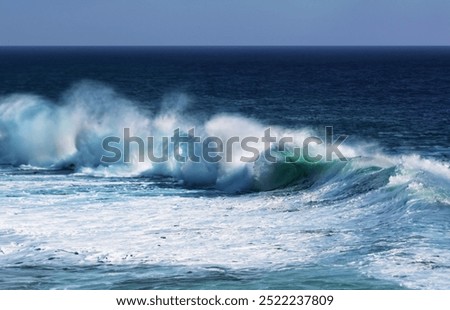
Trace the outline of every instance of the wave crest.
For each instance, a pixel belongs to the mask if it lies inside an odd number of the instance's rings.
[[[74,87],[57,103],[35,95],[17,94],[3,98],[0,102],[0,160],[2,164],[22,165],[53,169],[69,168],[80,174],[127,177],[140,176],[165,176],[181,181],[186,187],[211,187],[230,192],[242,192],[256,190],[271,190],[291,185],[305,187],[328,182],[341,178],[341,188],[350,182],[376,182],[369,177],[375,171],[393,167],[402,170],[390,175],[380,184],[385,185],[390,182],[392,186],[399,182],[400,175],[409,169],[416,171],[425,170],[448,181],[449,173],[448,165],[436,167],[435,163],[418,158],[402,159],[388,158],[382,155],[369,156],[362,146],[343,146],[344,155],[352,159],[346,164],[339,161],[312,163],[301,160],[291,160],[284,152],[275,152],[276,162],[269,163],[261,156],[254,162],[244,162],[239,159],[246,153],[237,146],[233,145],[233,160],[213,163],[202,160],[198,162],[189,161],[182,163],[169,158],[168,162],[156,163],[149,160],[140,161],[138,152],[132,150],[130,162],[121,161],[114,164],[106,164],[100,160],[105,153],[102,147],[102,140],[110,136],[122,136],[124,128],[129,128],[133,135],[143,137],[155,137],[155,144],[161,143],[161,137],[171,137],[175,128],[185,132],[191,128],[196,127],[196,133],[202,136],[214,136],[226,141],[231,137],[262,137],[266,127],[256,120],[237,115],[222,114],[213,116],[204,123],[185,112],[190,99],[182,94],[175,94],[162,101],[160,112],[154,114],[118,94],[107,86],[91,82],[83,82]],[[294,138],[293,145],[299,145],[307,136],[318,136],[311,129],[303,128],[294,130],[278,127],[270,127],[277,138],[289,136]],[[262,141],[253,145],[262,154],[268,151]],[[314,153],[324,152],[323,146],[315,146]],[[354,175],[358,170],[366,179]]]

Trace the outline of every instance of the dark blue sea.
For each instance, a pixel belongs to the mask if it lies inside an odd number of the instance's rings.
[[[0,47],[0,289],[450,289],[450,47]],[[200,140],[212,137],[223,140],[252,138],[253,161],[242,160],[250,151],[232,143],[228,160],[191,160],[189,146],[164,146],[164,137],[171,141],[177,131],[188,138],[193,129]],[[120,138],[114,149],[125,155],[125,127],[133,138],[142,138],[144,154],[150,147],[149,136],[160,155],[166,149],[170,156],[162,163],[141,156],[141,145],[135,140],[129,150],[129,158],[106,163],[101,157],[115,154],[104,146],[105,138]],[[294,158],[294,150],[305,151],[304,141],[312,137],[309,153],[322,159]],[[262,143],[268,129],[275,139],[292,138],[283,149],[278,145]],[[204,154],[205,144],[196,144],[193,150],[196,155]],[[339,150],[326,159],[329,143]],[[184,161],[174,159],[175,150],[185,157]],[[330,142],[325,128],[334,132]],[[269,152],[276,160],[267,160]]]

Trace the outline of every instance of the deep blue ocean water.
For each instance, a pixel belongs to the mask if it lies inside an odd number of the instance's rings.
[[[442,47],[185,47],[9,48],[1,47],[0,57],[0,289],[390,289],[450,289],[450,48]],[[325,126],[332,126],[335,134],[348,136],[340,149],[348,160],[315,163],[295,162],[281,165],[260,161],[254,162],[182,163],[171,161],[161,164],[137,161],[137,153],[132,153],[132,163],[105,164],[101,162],[103,139],[111,135],[120,136],[126,126],[136,136],[171,137],[177,128],[184,132],[193,127],[200,136],[237,137],[262,136],[269,126],[277,137],[294,137],[294,146],[308,136],[324,137]]]

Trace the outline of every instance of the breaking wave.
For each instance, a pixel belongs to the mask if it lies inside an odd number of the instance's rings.
[[[100,161],[105,152],[101,141],[110,136],[122,137],[124,128],[130,128],[131,135],[141,137],[154,137],[156,149],[162,148],[162,137],[172,137],[176,128],[185,133],[193,127],[201,137],[214,136],[226,141],[231,137],[262,137],[267,126],[255,120],[238,115],[220,114],[203,121],[185,112],[190,99],[181,94],[164,99],[157,114],[141,108],[138,104],[121,96],[107,86],[91,82],[84,82],[75,86],[56,103],[36,95],[16,94],[5,97],[0,101],[0,162],[26,169],[69,169],[74,173],[103,177],[163,176],[172,178],[187,187],[199,187],[214,188],[228,192],[264,191],[288,187],[301,188],[326,184],[336,186],[337,190],[330,191],[338,198],[344,192],[348,195],[359,191],[368,191],[387,185],[396,186],[407,183],[419,187],[425,183],[438,190],[444,202],[449,203],[446,193],[450,182],[449,164],[410,155],[394,157],[371,153],[362,145],[342,145],[341,150],[348,160],[344,162],[336,159],[330,162],[308,162],[304,160],[292,160],[283,152],[275,152],[276,162],[267,162],[262,155],[254,162],[244,162],[239,159],[247,153],[233,144],[232,160],[213,163],[204,160],[180,162],[172,158],[165,162],[157,163],[148,160],[140,161],[137,149],[132,149],[129,162],[120,161],[111,165]],[[294,130],[271,126],[272,134],[278,138],[293,137],[292,146],[299,145],[306,137],[319,135],[310,129],[302,128]],[[260,140],[253,145],[261,155],[268,151]],[[325,151],[322,145],[314,145],[313,152],[320,154]],[[427,180],[417,181],[425,176]],[[349,186],[352,190],[343,190]]]

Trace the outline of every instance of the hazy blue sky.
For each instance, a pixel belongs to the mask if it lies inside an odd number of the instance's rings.
[[[450,45],[450,0],[0,0],[0,45]]]

